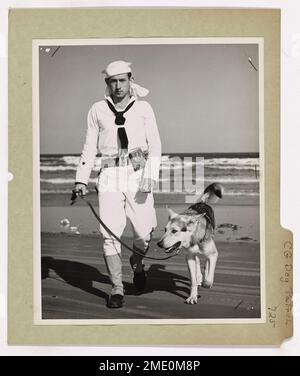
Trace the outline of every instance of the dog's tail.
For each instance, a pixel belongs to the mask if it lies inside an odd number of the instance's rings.
[[[213,183],[206,187],[202,195],[197,201],[198,202],[202,202],[208,204],[217,202],[217,201],[223,197],[223,190],[224,192],[223,186],[219,183]]]

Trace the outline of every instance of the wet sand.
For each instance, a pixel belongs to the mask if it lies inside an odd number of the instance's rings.
[[[243,241],[259,243],[260,236],[259,229],[260,220],[259,215],[259,206],[255,197],[239,198],[224,197],[219,203],[213,205],[214,208],[217,227],[214,238],[218,241]],[[98,223],[91,212],[89,208],[83,200],[77,199],[76,204],[70,207],[70,195],[51,195],[42,195],[41,204],[41,228],[42,232],[55,232],[90,234],[98,234]],[[155,205],[158,225],[154,232],[153,236],[159,238],[163,232],[168,219],[168,213],[166,205],[179,213],[185,210],[191,204],[184,201],[190,197],[188,196],[173,194],[166,194],[163,198],[160,194],[155,197]],[[97,211],[98,209],[97,196],[92,194],[87,197],[92,203]],[[124,236],[131,237],[131,227],[128,222],[124,232]],[[70,226],[61,226],[61,220],[66,219],[70,222]],[[174,198],[177,197],[177,202]]]
[[[260,318],[260,282],[259,259],[259,244],[245,243],[217,242],[219,257],[216,270],[215,283],[212,289],[199,288],[199,299],[197,305],[188,305],[183,302],[188,297],[189,289],[188,271],[183,255],[181,254],[169,260],[159,261],[146,260],[146,267],[148,282],[146,291],[142,295],[136,296],[132,283],[132,275],[129,263],[129,252],[125,248],[122,252],[123,264],[123,276],[126,298],[126,303],[123,308],[115,310],[107,308],[106,304],[108,295],[110,291],[110,285],[101,251],[101,238],[95,235],[82,235],[42,233],[42,319],[160,319],[207,318]],[[163,257],[163,253],[150,251],[150,255],[156,257]],[[130,244],[130,240],[125,238],[126,243]]]
[[[165,204],[179,205],[177,204],[187,205],[195,200],[195,195],[191,195],[179,193],[154,193],[154,200],[156,205],[167,205]],[[41,207],[54,206],[69,206],[71,193],[63,193],[58,194],[54,193],[41,194]],[[241,206],[245,205],[258,206],[259,202],[259,197],[255,195],[253,196],[224,196],[216,205],[236,205]],[[94,190],[90,189],[89,193],[87,196],[92,203],[96,205],[97,203],[97,196]],[[76,205],[79,206],[85,206],[84,202],[81,200],[77,200]]]
[[[136,296],[132,283],[132,274],[129,262],[129,250],[122,249],[123,267],[123,279],[126,293],[126,303],[123,308],[115,310],[107,308],[106,303],[110,289],[110,285],[102,254],[102,239],[98,232],[98,224],[89,209],[81,199],[74,206],[70,206],[69,195],[51,195],[42,195],[41,204],[42,304],[42,319],[172,319],[197,318],[201,319],[218,318],[260,318],[260,266],[259,209],[256,198],[239,199],[226,198],[214,206],[217,225],[215,239],[219,252],[214,285],[212,289],[199,288],[199,299],[197,305],[188,305],[184,303],[189,293],[189,284],[188,271],[183,253],[167,261],[146,261],[148,283],[146,291],[141,296]],[[179,213],[188,206],[182,195],[176,198],[173,194],[155,199],[158,225],[154,232],[149,255],[159,258],[165,255],[161,250],[157,250],[156,242],[163,233],[168,216],[166,204]],[[128,222],[122,239],[131,246],[131,228]],[[96,194],[89,197],[97,209]],[[60,225],[64,217],[70,222],[68,226]]]

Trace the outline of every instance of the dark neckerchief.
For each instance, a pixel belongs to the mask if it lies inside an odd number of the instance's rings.
[[[133,101],[127,105],[127,107],[122,111],[117,111],[113,104],[108,100],[106,101],[110,109],[115,115],[115,124],[119,126],[118,129],[118,137],[120,141],[122,151],[123,149],[128,150],[128,139],[125,127],[120,127],[120,125],[124,125],[126,120],[124,116],[123,115],[132,107],[135,102],[136,101]]]

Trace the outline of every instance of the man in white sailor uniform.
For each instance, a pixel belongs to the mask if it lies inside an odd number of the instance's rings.
[[[85,142],[76,173],[75,186],[73,193],[85,195],[88,181],[97,153],[101,154],[101,166],[98,181],[98,189],[99,213],[101,220],[120,238],[126,225],[126,217],[130,220],[133,232],[133,247],[147,252],[152,232],[157,225],[156,215],[154,207],[153,190],[159,178],[159,169],[161,158],[161,142],[154,113],[150,104],[140,98],[148,95],[148,90],[133,82],[131,63],[123,61],[113,61],[103,72],[107,86],[104,100],[94,103],[89,111],[87,121],[87,130]],[[114,308],[121,308],[124,303],[124,292],[122,280],[122,271],[121,248],[120,243],[100,225],[100,231],[103,237],[103,253],[112,288],[107,307]],[[134,253],[130,256],[130,262],[133,272],[133,281],[137,292],[142,292],[146,285],[146,276],[142,257]]]

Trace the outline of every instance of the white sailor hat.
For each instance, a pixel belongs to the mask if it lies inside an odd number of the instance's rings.
[[[110,63],[102,72],[105,76],[106,79],[115,75],[127,73],[131,73],[132,71],[130,65],[132,64],[129,62],[127,62],[119,60],[120,61],[115,61]]]

